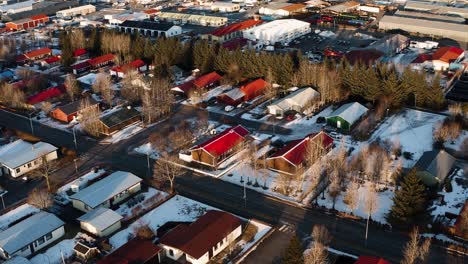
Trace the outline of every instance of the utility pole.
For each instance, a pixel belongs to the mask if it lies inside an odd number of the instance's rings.
[[[244,190],[243,188],[244,194],[243,193],[244,204],[245,209],[247,207],[247,203],[246,188],[246,181],[244,181],[244,186],[243,184]]]
[[[34,130],[32,120],[32,116],[31,118],[32,114],[32,113],[27,114],[29,115],[30,126],[31,130],[31,134],[34,135]]]
[[[370,216],[370,212],[369,212],[366,225],[365,240],[365,247],[367,247],[367,245],[368,231]]]
[[[146,155],[147,153],[146,157],[147,155],[147,176],[149,176],[150,172],[150,157],[149,153],[150,151],[148,148]]]
[[[75,130],[75,126],[74,125],[72,129],[73,135],[73,140],[75,147],[76,151],[78,151],[77,142]]]
[[[78,173],[78,169],[77,162],[78,159],[76,157],[74,160],[73,158],[75,168],[75,172]]]

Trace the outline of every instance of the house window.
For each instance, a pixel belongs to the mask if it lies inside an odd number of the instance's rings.
[[[41,244],[45,243],[45,239],[46,238],[42,237],[41,238],[37,240],[37,245],[41,245]]]
[[[52,233],[47,233],[49,234],[46,234],[45,238],[47,241],[51,239],[52,239]]]
[[[31,168],[32,164],[30,163],[27,164],[28,168]]]
[[[34,161],[34,165],[36,165],[40,162],[37,160],[36,160]]]
[[[170,256],[174,256],[174,251],[171,249],[169,249],[169,254]]]
[[[16,171],[16,173],[19,173],[21,171],[20,168],[17,168]]]

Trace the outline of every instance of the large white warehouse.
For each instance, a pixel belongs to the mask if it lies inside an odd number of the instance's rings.
[[[290,42],[296,38],[311,32],[310,24],[306,22],[301,21],[294,19],[284,19],[280,20],[276,20],[253,28],[245,31],[243,33],[244,38],[252,40],[264,45],[273,45],[277,43],[285,44]]]
[[[81,15],[86,15],[91,13],[96,12],[96,7],[92,5],[83,5],[85,6],[80,6],[73,8],[61,10],[57,12],[56,11],[56,16],[59,18],[69,17]]]

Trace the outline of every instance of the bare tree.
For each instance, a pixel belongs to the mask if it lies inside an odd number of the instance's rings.
[[[56,160],[53,160],[48,157],[48,153],[41,153],[40,156],[40,165],[37,170],[37,171],[40,175],[41,176],[45,178],[47,186],[47,189],[50,193],[52,190],[51,184],[50,177],[49,179],[51,173],[57,168],[57,164]]]
[[[331,236],[325,226],[319,225],[314,225],[311,236],[313,240],[311,248],[307,252],[304,258],[304,264],[324,264],[328,263],[328,255],[327,248],[331,241]]]
[[[70,33],[71,35],[71,43],[74,50],[77,49],[84,48],[86,44],[85,37],[83,31],[80,29],[75,29]]]
[[[99,119],[101,115],[101,112],[99,108],[92,105],[90,103],[88,99],[85,99],[81,101],[79,114],[80,112],[80,121],[82,129],[87,133],[92,136],[97,137],[101,135],[103,127]]]
[[[334,168],[329,175],[330,179],[330,183],[328,191],[329,195],[332,199],[332,208],[334,211],[335,207],[336,201],[341,192],[341,188],[339,175],[338,170],[337,168]]]
[[[133,228],[133,232],[136,237],[143,239],[148,239],[150,240],[154,238],[155,237],[155,233],[151,228],[148,223],[141,221],[140,223]]]
[[[1,102],[6,105],[13,108],[21,108],[25,107],[25,96],[23,92],[19,89],[15,89],[11,84],[7,83],[2,83],[4,84],[0,84],[0,102]]]
[[[178,159],[177,155],[171,155],[166,153],[161,155],[161,158],[155,161],[153,173],[153,183],[160,187],[168,180],[170,184],[170,191],[172,194],[175,190],[175,182],[176,178],[182,174],[183,170],[177,163]]]
[[[121,82],[122,86],[121,90],[121,94],[123,98],[132,103],[135,103],[140,101],[142,96],[143,90],[147,85],[142,79],[140,74],[135,70],[128,70],[125,74],[125,75]]]
[[[344,202],[347,206],[351,213],[352,215],[354,212],[357,208],[359,204],[359,186],[357,182],[358,181],[353,180],[348,187],[346,193],[344,197]]]
[[[290,188],[292,175],[290,175],[283,173],[279,173],[276,179],[276,183],[280,193],[287,196],[288,195],[289,195]]]
[[[410,239],[407,243],[404,250],[403,261],[402,259],[401,264],[416,264],[419,258],[421,262],[425,260],[429,252],[430,246],[430,242],[431,244],[430,238],[426,238],[423,242],[421,239],[418,228],[416,226],[410,234]]]
[[[38,208],[43,209],[49,208],[53,203],[53,199],[52,194],[45,189],[43,188],[34,188],[29,194],[27,200],[28,204],[32,205]]]
[[[459,216],[459,220],[457,226],[457,231],[459,236],[463,238],[464,238],[468,237],[468,208],[465,208],[464,210],[463,208]]]
[[[49,102],[45,101],[47,102],[42,102],[40,107],[42,111],[46,114],[49,114],[53,107],[53,105]]]
[[[94,83],[92,87],[94,92],[96,93],[100,93],[106,103],[110,106],[112,106],[112,101],[113,97],[112,90],[112,84],[111,79],[109,74],[102,72],[101,72],[97,74],[95,83]]]
[[[68,74],[65,79],[64,85],[65,85],[67,93],[71,101],[74,101],[77,94],[81,93],[80,92],[76,78],[73,74]]]
[[[321,225],[314,225],[311,236],[314,241],[321,243],[326,246],[328,246],[330,243],[332,238],[328,230],[325,226]]]
[[[366,191],[364,199],[364,209],[366,213],[367,213],[369,218],[371,218],[372,214],[376,212],[378,210],[379,206],[379,201],[376,188],[374,184],[372,184],[366,188]]]

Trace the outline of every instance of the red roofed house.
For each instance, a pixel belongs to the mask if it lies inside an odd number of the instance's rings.
[[[249,133],[249,131],[240,125],[229,128],[225,130],[221,133],[202,143],[198,145],[191,148],[190,150],[193,161],[198,163],[216,168],[222,162],[238,152],[244,148],[244,142],[246,141],[246,137]]]
[[[23,54],[18,57],[16,61],[19,62],[30,62],[42,59],[52,55],[52,50],[48,48],[41,48]]]
[[[49,67],[60,65],[60,61],[61,57],[59,56],[53,56],[48,58],[43,61],[44,63],[42,64],[46,65],[51,66]]]
[[[200,92],[204,89],[208,89],[214,86],[219,84],[219,81],[223,78],[219,74],[215,72],[211,72],[211,73],[206,74],[199,77],[193,80],[184,83],[171,89],[172,90],[176,92],[180,92],[185,94],[189,96],[194,92]]]
[[[78,75],[88,72],[91,68],[91,63],[90,65],[89,60],[86,60],[72,65],[71,66],[73,73],[73,74]]]
[[[143,60],[139,59],[136,60],[131,62],[120,66],[113,67],[110,71],[110,76],[114,75],[121,78],[124,78],[126,73],[131,70],[136,70],[140,73],[145,72],[149,69],[148,68],[146,64]]]
[[[161,263],[161,258],[160,254],[162,249],[154,244],[149,240],[135,238],[131,240],[108,255],[102,259],[97,262],[97,264],[157,264]]]
[[[434,70],[440,70],[442,71],[448,69],[450,64],[451,63],[463,58],[464,56],[464,50],[460,48],[452,46],[446,46],[448,47],[443,47],[438,49],[432,56],[432,62]]]
[[[61,85],[60,86],[49,88],[34,95],[27,98],[27,103],[31,105],[34,105],[43,102],[47,100],[61,95],[65,93],[67,91],[66,90],[65,86]]]
[[[89,54],[87,50],[83,48],[79,48],[81,49],[76,49],[73,53],[73,58],[77,61],[87,59],[89,58]]]
[[[385,260],[385,259],[379,257],[367,256],[360,256],[356,262],[353,264],[391,264],[390,262]]]
[[[164,250],[167,257],[176,261],[184,257],[188,263],[204,264],[209,262],[212,258],[218,254],[242,235],[242,223],[240,219],[228,213],[220,211],[210,210],[194,222],[190,224],[180,224],[161,237],[160,242],[161,246]]]
[[[108,65],[114,62],[115,58],[116,57],[112,54],[106,54],[104,55],[90,59],[88,62],[93,69],[97,69]]]
[[[235,88],[227,92],[222,94],[217,97],[218,102],[230,105],[235,106],[243,102],[251,100],[262,94],[268,83],[263,80],[264,79],[259,78],[244,85],[239,88]]]
[[[34,28],[49,21],[49,17],[43,14],[39,15],[33,16],[29,18],[26,18],[6,23],[5,26],[8,30],[15,31],[25,30],[29,28]]]
[[[416,70],[421,70],[426,66],[431,63],[432,59],[432,55],[430,54],[419,54],[411,63],[411,67]]]
[[[321,155],[326,154],[331,148],[333,144],[333,139],[328,135],[324,132],[317,133],[311,134],[302,139],[294,140],[290,142],[266,160],[269,169],[283,173],[292,175],[301,172],[306,161],[307,149],[311,141],[316,144],[319,148],[318,150],[322,152]]]
[[[83,104],[83,100],[87,100],[88,104],[87,105],[87,109],[90,108],[94,107],[95,108],[99,108],[99,102],[95,101],[91,96],[88,100],[88,97],[87,99],[77,100],[61,106],[59,106],[54,109],[48,114],[55,119],[65,123],[69,123],[75,119],[78,115],[80,111],[85,109],[80,109]]]
[[[243,21],[222,27],[220,27],[209,33],[202,36],[202,38],[206,39],[209,41],[219,42],[222,43],[229,40],[242,37],[242,31],[249,29],[263,23],[263,20],[253,19]]]

